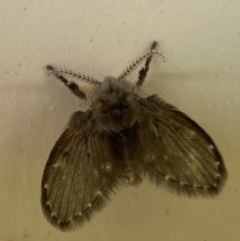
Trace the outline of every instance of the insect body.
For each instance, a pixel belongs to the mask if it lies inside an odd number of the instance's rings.
[[[90,220],[95,211],[102,209],[111,195],[124,177],[134,181],[146,176],[154,183],[159,186],[163,186],[179,193],[191,196],[213,196],[219,193],[225,181],[227,174],[221,155],[211,137],[197,124],[187,116],[155,95],[145,97],[140,94],[140,88],[146,78],[153,55],[161,53],[153,51],[158,43],[154,42],[149,52],[138,59],[123,72],[119,78],[106,77],[102,83],[90,77],[70,71],[61,71],[50,66],[46,67],[77,96],[81,99],[87,98],[84,92],[73,82],[69,82],[63,75],[71,75],[84,81],[94,85],[92,103],[91,108],[84,112],[78,111],[73,114],[66,128],[56,143],[50,155],[45,168],[42,180],[42,193],[41,200],[43,210],[48,220],[55,226],[62,230],[70,230],[82,225],[85,221]],[[140,70],[138,80],[135,85],[125,79],[135,67],[146,58],[145,66]]]

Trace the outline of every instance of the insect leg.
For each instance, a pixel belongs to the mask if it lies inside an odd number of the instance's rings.
[[[142,85],[144,82],[146,78],[148,72],[150,68],[150,65],[153,55],[150,55],[147,59],[145,63],[145,66],[141,68],[140,72],[139,70],[138,80],[136,84],[138,86],[142,86]],[[158,42],[154,41],[151,47],[151,51],[152,51],[156,48],[157,44],[157,43]]]
[[[48,65],[46,68],[50,71],[52,71],[53,75],[61,81],[71,92],[79,98],[82,99],[86,99],[86,97],[85,93],[81,90],[80,89],[78,85],[74,82],[71,82],[69,81],[64,77],[60,74],[54,73],[54,67]]]

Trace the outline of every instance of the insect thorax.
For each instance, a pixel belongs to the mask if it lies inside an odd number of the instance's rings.
[[[102,84],[96,87],[95,86],[93,103],[92,107],[95,118],[99,121],[99,125],[103,130],[118,132],[122,130],[131,128],[135,123],[137,119],[138,111],[138,98],[137,90],[134,85],[126,80],[113,78],[114,77],[106,77]]]

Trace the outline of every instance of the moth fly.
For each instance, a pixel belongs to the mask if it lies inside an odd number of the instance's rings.
[[[64,231],[72,230],[90,220],[93,214],[104,207],[112,194],[124,178],[131,183],[139,183],[141,179],[146,176],[154,184],[165,187],[179,194],[184,194],[190,196],[215,196],[220,192],[226,179],[227,174],[221,154],[211,137],[195,122],[186,115],[160,98],[156,95],[144,96],[139,92],[147,76],[153,55],[163,55],[155,50],[158,42],[153,42],[150,51],[140,57],[125,69],[118,78],[107,77],[101,82],[89,76],[71,71],[57,69],[51,66],[46,68],[75,95],[82,100],[87,99],[86,93],[75,83],[68,81],[65,76],[71,76],[93,85],[93,95],[91,101],[91,106],[86,112],[78,111],[73,113],[65,130],[57,141],[50,154],[43,173],[41,188],[41,202],[43,211],[47,219],[56,227]],[[136,84],[130,83],[126,77],[145,59],[145,65],[140,70]]]

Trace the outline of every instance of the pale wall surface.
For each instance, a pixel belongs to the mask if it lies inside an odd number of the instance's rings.
[[[126,241],[130,240],[195,241],[236,241],[240,240],[240,113],[240,0],[193,1],[189,0],[179,1],[139,0],[97,1],[91,0],[71,1],[55,0],[51,1],[15,0],[0,0],[0,101],[1,105],[0,120],[1,133],[0,138],[0,241],[30,240],[39,241],[45,240]],[[44,218],[40,206],[40,185],[42,172],[49,153],[51,149],[73,111],[81,108],[82,104],[63,86],[53,78],[49,78],[44,70],[44,66],[49,63],[79,71],[100,78],[109,75],[118,75],[129,62],[145,51],[154,39],[160,42],[159,50],[164,54],[167,63],[163,64],[157,56],[152,65],[151,73],[144,87],[149,93],[156,93],[170,103],[175,105],[194,119],[213,137],[224,157],[229,174],[229,178],[221,195],[214,199],[191,199],[174,195],[162,189],[157,189],[146,181],[136,189],[132,188],[122,188],[103,211],[99,213],[83,228],[71,233],[63,233],[53,228]],[[135,81],[138,72],[131,76]]]

